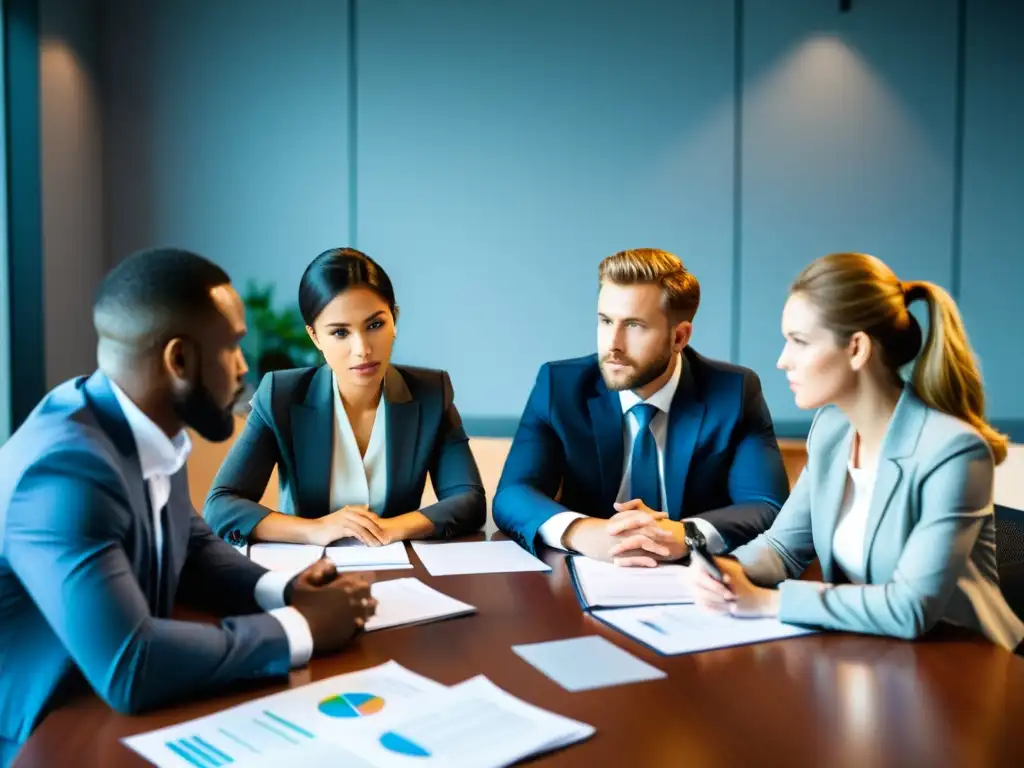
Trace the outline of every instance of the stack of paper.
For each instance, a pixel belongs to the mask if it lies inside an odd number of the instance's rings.
[[[784,624],[774,619],[746,619],[707,612],[694,605],[675,605],[671,606],[649,607],[593,611],[593,616],[663,654],[674,655],[697,652],[811,634],[818,630]]]
[[[593,727],[533,706],[509,694],[481,675],[450,688],[426,694],[401,706],[373,723],[373,729],[367,729],[346,742],[348,749],[371,765],[383,768],[399,768],[412,764],[429,764],[451,768],[501,768],[525,759],[584,740],[596,732]]]
[[[387,712],[401,703],[445,687],[392,661],[377,667],[338,676],[262,698],[195,720],[124,739],[126,745],[161,768],[210,768],[230,764],[234,766],[329,765],[361,766],[361,761],[344,750],[341,745],[372,716]],[[332,762],[318,763],[308,760],[322,754],[333,754]]]
[[[595,732],[591,726],[549,712],[521,701],[479,676],[449,689],[391,662],[374,668],[338,676],[269,696],[202,718],[124,739],[123,743],[161,768],[276,768],[283,765],[341,766],[359,768],[431,764],[448,768],[497,768],[586,739]]]
[[[442,619],[469,614],[475,612],[475,607],[450,597],[424,584],[416,578],[404,578],[378,582],[371,585],[371,593],[378,603],[375,615],[366,623],[365,631],[371,631],[399,626],[425,623]]]
[[[579,599],[584,609],[648,605],[680,604],[693,602],[684,567],[677,565],[662,565],[655,568],[625,567],[580,556],[575,556],[568,559],[568,568]]]
[[[293,574],[299,573],[323,557],[323,547],[316,545],[311,545],[284,543],[261,543],[250,544],[249,551],[249,556],[252,561],[270,570]]]
[[[329,546],[325,549],[325,556],[333,562],[339,571],[359,571],[405,569],[411,569],[412,567],[404,542],[395,542],[388,545],[376,547],[368,546],[355,539],[350,539],[341,544]]]
[[[499,542],[413,543],[413,548],[430,575],[435,576],[492,573],[531,571],[551,571],[550,567],[520,547],[515,541],[500,541]]]

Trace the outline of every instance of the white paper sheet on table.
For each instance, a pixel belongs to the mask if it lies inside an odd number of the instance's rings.
[[[570,558],[569,568],[579,597],[584,609],[649,605],[692,603],[693,599],[686,577],[685,567],[678,565],[662,565],[655,568],[625,567],[580,556]]]
[[[374,721],[345,743],[347,748],[368,764],[382,768],[403,768],[410,765],[435,765],[447,768],[497,768],[584,740],[596,732],[593,727],[531,705],[509,694],[481,675],[450,688],[435,691],[403,704],[384,717]]]
[[[429,573],[434,576],[532,571],[551,571],[550,567],[520,547],[515,541],[499,541],[497,542],[471,542],[437,543],[416,542],[412,544],[414,550]]]
[[[344,543],[326,547],[324,556],[333,561],[339,571],[355,571],[409,569],[413,568],[404,542],[395,542],[391,544],[377,547],[370,547],[356,540],[349,540]]]
[[[392,661],[373,668],[337,676],[262,698],[201,718],[123,739],[126,745],[161,768],[215,768],[229,764],[238,768],[290,765],[342,765],[362,768],[367,764],[346,750],[345,745],[352,734],[404,702],[445,687],[408,670]],[[316,762],[326,755],[333,755],[333,763]]]
[[[474,613],[476,607],[450,597],[424,584],[416,578],[402,578],[378,582],[371,585],[371,592],[378,602],[376,613],[367,623],[365,629],[368,632],[392,627],[425,623],[442,619]]]
[[[593,616],[663,654],[674,655],[699,652],[733,646],[763,642],[811,634],[818,630],[784,624],[775,619],[747,619],[712,613],[693,605],[671,605],[593,611]]]
[[[261,565],[269,570],[287,573],[298,573],[322,558],[323,554],[323,546],[302,544],[260,542],[249,545],[249,556],[252,561]]]

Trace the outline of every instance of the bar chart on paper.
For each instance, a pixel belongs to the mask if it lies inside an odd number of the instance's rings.
[[[346,758],[341,764],[355,768],[363,764],[338,744],[345,742],[342,729],[359,728],[358,723],[388,710],[390,705],[443,687],[392,662],[378,667],[338,676],[276,694],[191,721],[125,739],[125,744],[162,768],[207,768],[261,766],[279,766],[291,762],[297,765],[312,763],[315,755],[332,754],[332,765],[342,756]]]
[[[192,733],[180,733],[165,742],[168,753],[182,759],[185,764],[199,768],[217,768],[239,762],[255,756],[276,752],[282,748],[294,747],[317,738],[314,732],[268,709],[251,716],[247,714],[236,718],[226,718],[195,729]]]

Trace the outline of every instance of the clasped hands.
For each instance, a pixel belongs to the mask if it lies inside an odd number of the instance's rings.
[[[384,518],[376,514],[365,505],[348,505],[317,520],[317,534],[314,543],[325,546],[335,541],[346,538],[354,538],[368,546],[382,546],[404,539],[401,521],[397,518]]]
[[[620,566],[643,567],[655,567],[661,562],[680,560],[688,551],[682,522],[670,521],[666,513],[653,511],[640,500],[631,500],[626,502],[614,504],[616,514],[608,520],[586,517],[574,521],[564,533],[563,542],[568,548],[594,559],[614,562]]]

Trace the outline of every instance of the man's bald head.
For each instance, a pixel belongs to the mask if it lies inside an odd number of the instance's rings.
[[[231,283],[228,275],[219,267],[203,257],[185,250],[162,248],[142,251],[127,257],[104,278],[96,294],[93,310],[93,318],[102,348],[107,345],[117,348],[120,353],[132,356],[158,350],[172,338],[191,335],[191,331],[217,309],[211,294],[215,288]]]

